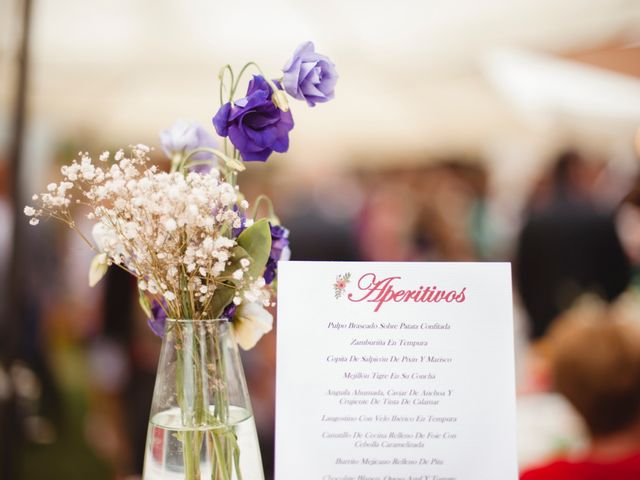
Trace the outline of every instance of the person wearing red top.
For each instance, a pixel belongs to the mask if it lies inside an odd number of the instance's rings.
[[[620,459],[609,463],[586,460],[580,461],[557,461],[542,467],[525,472],[521,477],[521,480],[636,480],[640,479],[640,453],[629,457]]]
[[[565,396],[583,418],[590,434],[591,440],[588,450],[579,456],[556,461],[521,473],[521,480],[640,480],[640,322],[640,318],[630,319],[624,318],[621,309],[590,303],[577,306],[558,320],[549,333],[548,346],[552,381],[557,391]]]

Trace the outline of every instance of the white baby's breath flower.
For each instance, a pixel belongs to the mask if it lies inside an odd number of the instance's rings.
[[[174,266],[170,266],[168,270],[167,271],[167,279],[175,279],[177,276],[179,272],[178,273],[178,268]]]
[[[232,275],[239,285],[233,299],[235,304],[242,304],[253,300],[262,303],[270,294],[266,288],[248,278],[249,259],[243,259],[229,274],[229,266],[235,252],[236,240],[225,235],[240,224],[240,212],[235,211],[239,195],[234,187],[225,181],[215,170],[210,174],[173,172],[169,173],[147,165],[148,147],[133,146],[129,157],[121,150],[112,155],[116,163],[108,166],[93,164],[88,153],[80,153],[78,159],[61,169],[64,181],[49,186],[47,192],[34,199],[42,205],[24,209],[35,225],[44,212],[51,212],[61,218],[70,218],[69,204],[80,200],[89,207],[88,217],[94,220],[93,237],[102,259],[125,268],[137,276],[143,290],[151,295],[162,295],[171,302],[184,295],[190,295],[203,310],[215,294],[218,277]],[[106,262],[96,260],[94,273],[99,273]],[[101,161],[109,160],[108,152],[104,152],[99,157]],[[241,202],[240,209],[248,207],[247,202]],[[186,285],[182,273],[186,271],[188,277]],[[176,302],[173,308],[180,308],[182,302]]]
[[[172,218],[170,218],[164,221],[164,225],[167,230],[171,232],[176,230],[177,226],[177,225],[176,221]]]
[[[84,179],[89,181],[93,179],[95,176],[95,168],[92,164],[87,164],[82,166],[81,171],[81,175]]]
[[[214,247],[214,243],[213,239],[209,236],[208,236],[203,240],[202,245],[202,247],[206,253],[211,253]]]
[[[112,235],[112,231],[105,225],[100,222],[94,225],[92,230],[92,234],[94,241],[100,250],[103,251],[105,250],[107,243]]]
[[[233,279],[237,280],[241,280],[243,277],[244,273],[242,269],[236,269],[238,270],[234,271],[232,275]]]
[[[212,254],[221,262],[225,262],[229,259],[229,255],[228,251],[222,249],[217,251]]]
[[[29,221],[30,225],[35,226],[39,224],[39,219],[35,218],[31,218]]]
[[[137,223],[130,221],[125,224],[123,228],[123,233],[127,240],[133,240],[137,235],[138,231],[138,227]]]
[[[216,261],[218,262],[215,262],[211,270],[211,272],[213,276],[217,276],[222,273],[225,269],[226,267],[226,263],[221,261]]]
[[[24,209],[24,213],[25,215],[30,217],[35,215],[36,212],[34,208],[30,206],[25,206]]]
[[[244,303],[239,307],[232,324],[232,329],[236,340],[239,346],[244,350],[248,350],[254,347],[258,340],[272,329],[273,321],[272,315],[261,305],[257,303]]]
[[[214,243],[214,248],[218,249],[223,248],[230,248],[234,246],[235,244],[235,240],[225,237],[220,236],[216,239]]]

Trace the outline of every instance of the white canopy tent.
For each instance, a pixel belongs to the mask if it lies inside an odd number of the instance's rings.
[[[565,77],[562,69],[539,69],[533,65],[514,81],[504,62],[493,61],[488,70],[480,68],[488,54],[504,47],[551,52],[566,52],[595,47],[614,40],[631,44],[640,40],[640,3],[634,0],[563,0],[515,0],[507,3],[500,0],[403,0],[395,2],[362,0],[328,0],[321,2],[285,0],[228,2],[160,0],[131,1],[125,0],[34,0],[32,75],[29,100],[31,119],[48,138],[69,138],[101,147],[141,141],[156,144],[158,132],[178,118],[195,119],[206,125],[217,108],[217,71],[227,61],[239,67],[246,60],[256,59],[269,72],[276,74],[297,44],[311,38],[319,50],[333,57],[341,76],[335,101],[309,110],[302,102],[292,106],[299,128],[294,130],[290,161],[300,164],[323,162],[340,163],[358,158],[374,163],[436,152],[480,153],[495,150],[495,144],[512,140],[535,143],[528,135],[540,133],[530,124],[531,109],[523,116],[522,101],[531,100],[534,107],[547,106],[546,114],[554,114],[552,102],[557,100],[565,107],[571,107],[563,98],[530,96],[527,87],[553,83],[564,93],[574,93],[575,81],[587,82],[579,86],[584,96],[566,100],[576,107],[591,108],[588,76]],[[0,9],[0,31],[11,32],[16,0],[6,0]],[[624,99],[638,90],[638,79],[627,79],[628,92],[607,95],[605,100],[630,107],[638,103]],[[10,66],[11,36],[6,32],[2,40],[2,66]],[[2,82],[0,100],[5,108],[11,95],[10,82]],[[630,122],[640,121],[640,110],[622,115],[627,134]],[[505,98],[500,91],[512,93]]]

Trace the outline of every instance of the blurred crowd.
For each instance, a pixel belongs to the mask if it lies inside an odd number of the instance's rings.
[[[419,159],[407,166],[288,173],[270,168],[267,175],[250,168],[241,182],[245,193],[268,191],[290,235],[293,260],[432,261],[512,261],[516,304],[516,353],[517,361],[519,460],[525,479],[572,478],[573,468],[599,476],[574,478],[640,478],[640,288],[636,273],[640,263],[640,184],[623,172],[617,172],[607,159],[568,149],[557,154],[523,196],[517,209],[496,194],[492,173],[482,158]],[[11,418],[10,438],[2,444],[11,451],[17,479],[125,479],[141,473],[147,423],[160,342],[149,330],[139,308],[132,279],[115,268],[95,290],[85,286],[90,255],[71,233],[50,223],[44,229],[28,230],[28,258],[18,280],[28,286],[22,304],[15,361],[0,366],[0,403],[13,399],[16,415]],[[243,357],[257,423],[267,478],[272,478],[274,421],[275,332],[271,333]],[[11,213],[5,188],[0,188],[0,265],[6,267],[11,239]],[[0,171],[0,187],[7,172]]]

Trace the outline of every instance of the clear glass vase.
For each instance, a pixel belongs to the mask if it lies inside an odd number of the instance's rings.
[[[256,429],[243,370],[230,324],[225,320],[167,320],[154,391],[146,445],[143,480],[264,480]]]

